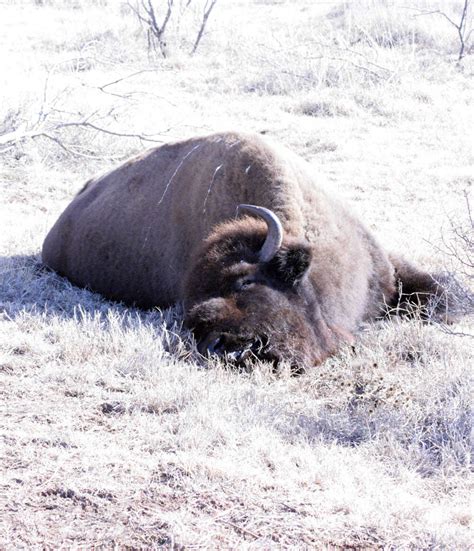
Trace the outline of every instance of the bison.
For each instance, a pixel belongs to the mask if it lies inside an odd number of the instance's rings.
[[[432,277],[398,257],[387,254],[367,228],[325,187],[318,185],[314,168],[286,149],[255,134],[228,132],[162,145],[133,158],[106,174],[89,181],[64,211],[45,239],[41,256],[45,264],[78,285],[98,292],[109,298],[146,308],[169,306],[177,302],[184,303],[185,323],[194,333],[200,354],[218,356],[238,364],[257,359],[277,363],[283,360],[298,368],[319,364],[345,343],[350,343],[361,322],[375,319],[412,293],[422,297],[440,292]]]

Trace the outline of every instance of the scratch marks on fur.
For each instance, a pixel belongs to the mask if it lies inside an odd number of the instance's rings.
[[[218,165],[214,172],[213,176],[204,201],[203,208],[203,214],[207,213],[206,212],[206,208],[208,199],[213,187],[216,176],[219,171],[222,168],[223,164],[222,162],[220,165]]]
[[[160,205],[163,201],[170,186],[176,175],[188,157],[195,151],[201,147],[202,143],[199,143],[192,148],[183,158],[178,165],[170,178],[167,183],[163,192],[162,196],[156,205]]]
[[[201,142],[195,145],[184,155],[177,165],[166,184],[160,199],[156,204],[156,206],[160,206],[163,202],[172,184],[183,165],[192,154],[205,144]],[[213,190],[214,185],[219,173],[222,169],[226,160],[224,155],[224,160],[215,168],[204,200],[203,209],[203,214],[207,213],[206,212],[208,200]],[[142,248],[142,252],[145,248],[153,226],[155,222],[151,221],[146,231]],[[241,140],[237,140],[232,143],[227,145],[225,148],[225,153],[226,153],[239,144]],[[215,144],[222,142],[224,138],[215,139]]]
[[[169,179],[167,183],[160,199],[157,204],[157,206],[161,205],[174,179],[184,163],[193,152],[199,149],[202,145],[202,143],[198,143],[182,158],[178,165]],[[142,248],[142,252],[144,250],[154,223],[155,222],[150,222],[146,232]]]
[[[207,205],[208,200],[213,190],[214,184],[218,173],[222,168],[224,164],[225,160],[220,164],[218,165],[214,171],[212,178],[210,183],[204,200],[202,213],[203,215],[206,213]],[[241,142],[238,140],[230,144],[226,149],[226,153]]]

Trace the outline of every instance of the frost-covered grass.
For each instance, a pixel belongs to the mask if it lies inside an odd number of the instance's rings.
[[[45,270],[38,258],[42,240],[55,219],[88,177],[155,142],[105,133],[77,123],[87,122],[119,134],[138,134],[161,142],[226,128],[265,132],[306,157],[326,185],[347,199],[387,247],[433,270],[455,270],[465,286],[472,275],[464,242],[452,230],[467,237],[470,223],[466,200],[472,187],[472,53],[457,65],[456,31],[440,16],[424,15],[384,2],[341,3],[246,1],[219,4],[196,56],[186,55],[196,20],[175,21],[169,41],[170,57],[164,60],[147,52],[144,34],[124,5],[111,1],[45,2],[6,2],[2,5],[0,139],[11,132],[36,134],[0,149],[0,384],[2,414],[0,418],[0,547],[8,549],[73,548],[227,548],[252,549],[311,548],[385,548],[468,549],[472,544],[470,497],[471,375],[473,356],[471,317],[447,328],[410,321],[391,320],[363,327],[356,345],[300,378],[259,365],[251,373],[236,373],[219,364],[205,364],[197,357],[190,334],[182,329],[179,309],[144,312],[109,302]],[[411,5],[427,11],[442,9],[454,18],[461,3],[419,2]]]

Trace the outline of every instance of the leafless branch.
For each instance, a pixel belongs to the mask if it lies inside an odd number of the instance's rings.
[[[158,14],[157,9],[152,0],[137,0],[133,3],[129,0],[127,4],[144,28],[146,32],[148,44],[148,50],[159,50],[161,54],[165,59],[168,55],[168,50],[166,38],[168,28],[170,20],[174,17],[176,5],[175,0],[167,0],[166,12],[161,15],[161,23]],[[206,29],[207,24],[213,10],[218,0],[205,0],[201,21],[190,55],[193,55],[197,50]],[[187,0],[182,4],[181,14],[189,8],[194,0]]]
[[[106,115],[100,116],[95,112],[78,121],[44,123],[30,130],[22,129],[7,133],[0,136],[0,152],[4,153],[16,145],[30,139],[45,138],[55,143],[63,150],[71,154],[92,158],[97,158],[93,155],[86,155],[82,153],[75,147],[66,145],[59,135],[62,130],[68,128],[80,128],[93,130],[97,132],[122,138],[133,138],[137,139],[142,143],[163,143],[164,140],[157,139],[155,134],[131,133],[113,130],[98,125],[96,121],[102,120],[111,114],[112,110]],[[163,135],[171,129],[167,129],[162,132]],[[45,121],[48,115],[48,113],[43,120]]]
[[[127,4],[140,21],[144,25],[147,32],[149,50],[159,48],[161,55],[165,58],[168,56],[165,38],[166,29],[173,11],[174,0],[167,0],[167,10],[161,23],[158,22],[156,11],[151,0],[141,0],[141,4],[139,6],[138,0],[134,6],[130,0]]]
[[[94,155],[88,155],[81,152],[76,149],[72,149],[71,147],[67,146],[58,138],[46,133],[40,133],[32,137],[43,137],[48,139],[52,141],[58,145],[62,149],[68,153],[74,156],[79,156],[87,158],[91,158],[95,159],[98,157]]]
[[[46,76],[43,88],[43,95],[42,102],[38,116],[37,123],[37,124],[41,124],[43,121],[45,117],[45,108],[47,100],[48,90],[48,86],[49,82],[50,72],[48,71],[46,75]]]
[[[139,20],[141,22],[145,24],[149,24],[148,23],[147,19],[142,16],[139,9],[138,4],[135,6],[131,3],[133,2],[127,2],[128,7],[130,8]]]
[[[448,325],[435,322],[432,323],[437,326],[439,330],[446,334],[448,334],[452,336],[456,336],[463,337],[474,338],[474,333],[469,333],[467,332],[454,330],[449,326]]]
[[[58,123],[52,126],[46,131],[41,129],[26,131],[16,131],[0,136],[0,147],[7,146],[19,143],[25,140],[40,137],[45,137],[54,140],[54,137],[47,132],[56,132],[61,129],[73,127],[89,128],[105,134],[126,138],[136,138],[143,142],[162,143],[165,141],[151,137],[157,134],[151,134],[129,133],[116,131],[101,127],[93,123],[83,120],[64,123]]]
[[[144,142],[163,143],[163,140],[159,140],[151,137],[157,134],[151,134],[129,133],[115,131],[97,126],[97,125],[86,120],[78,122],[71,122],[58,124],[55,129],[57,130],[63,128],[71,127],[75,127],[90,128],[103,133],[119,137],[132,138],[136,138]]]
[[[198,47],[205,30],[207,23],[213,9],[217,2],[217,0],[206,0],[206,3],[204,7],[203,17],[195,42],[191,51],[191,56],[195,53]],[[188,5],[190,3],[188,0]]]
[[[167,98],[163,96],[158,95],[148,91],[131,91],[124,93],[120,93],[109,91],[108,88],[120,83],[124,81],[145,73],[151,72],[152,73],[156,73],[156,69],[144,69],[130,74],[99,86],[93,86],[93,88],[97,89],[105,94],[120,98],[128,101],[132,101],[135,96],[143,96],[152,97],[165,102],[173,106],[177,105],[171,101]]]
[[[137,71],[135,72],[102,85],[98,87],[101,91],[110,86],[112,86],[121,82],[129,79],[144,73],[151,72],[156,72],[156,70],[154,69],[142,69],[144,70]]]
[[[375,69],[379,70],[387,75],[394,76],[394,71],[386,67],[371,61],[366,54],[360,52],[348,47],[343,47],[332,44],[327,44],[323,42],[314,40],[304,41],[303,44],[313,46],[315,45],[328,53],[323,53],[313,56],[305,56],[304,59],[309,61],[324,59],[347,62],[351,64],[355,63],[348,58],[341,57],[334,57],[333,54],[335,50],[343,54],[349,54],[361,58],[366,64],[371,66]],[[286,53],[289,49],[280,43],[281,49],[276,49],[271,47],[264,43],[259,43],[258,45],[260,49],[270,50],[273,54]],[[359,69],[367,70],[367,68],[359,64],[354,65]],[[373,72],[371,73],[382,78],[382,75]]]
[[[432,14],[439,15],[448,21],[457,30],[460,46],[457,62],[461,61],[465,55],[466,46],[474,29],[467,30],[468,13],[470,2],[470,0],[464,0],[459,22],[456,22],[444,12],[440,10],[433,10],[429,11],[411,7],[410,9],[420,12],[415,17],[419,16],[434,15]]]
[[[465,276],[469,279],[474,279],[474,222],[469,197],[466,190],[464,194],[466,204],[467,216],[467,221],[463,223],[456,220],[450,219],[450,231],[451,237],[448,239],[444,234],[442,240],[445,253],[457,261],[465,271]]]
[[[32,131],[21,131],[17,130],[12,132],[7,133],[0,136],[0,147],[13,145],[22,141],[29,138],[34,138],[38,136],[44,132]]]
[[[235,523],[225,519],[217,519],[218,521],[226,524],[232,527],[236,530],[242,533],[250,536],[256,539],[260,538],[261,537],[257,534]]]
[[[447,271],[436,275],[436,281],[445,291],[443,300],[446,304],[446,313],[455,318],[460,315],[472,315],[474,311],[474,295],[472,287],[474,280],[474,222],[469,197],[466,190],[464,193],[466,205],[467,217],[463,219],[449,217],[449,228],[442,232],[440,245],[429,243],[446,258]]]

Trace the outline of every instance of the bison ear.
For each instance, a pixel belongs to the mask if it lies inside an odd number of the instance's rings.
[[[298,246],[281,247],[272,259],[266,263],[266,269],[270,276],[290,287],[296,286],[302,279],[308,270],[311,262],[312,255],[309,246],[303,245],[296,245]]]

